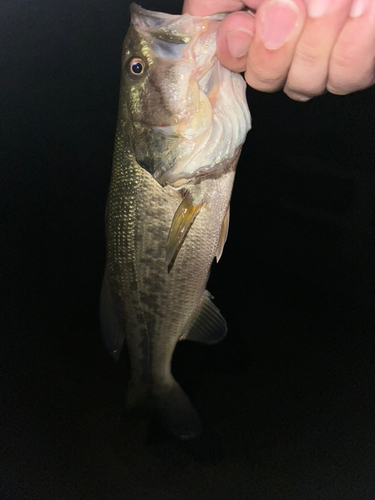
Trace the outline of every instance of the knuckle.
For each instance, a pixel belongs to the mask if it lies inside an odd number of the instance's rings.
[[[319,63],[321,59],[319,52],[315,49],[317,48],[306,43],[302,43],[297,45],[296,51],[294,56],[294,60],[298,61],[298,63],[306,67],[316,67]]]
[[[327,90],[331,93],[337,95],[346,95],[369,87],[374,84],[374,79],[375,75],[372,69],[370,71],[364,72],[359,72],[354,76],[352,72],[347,74],[340,73],[334,74],[329,77],[327,84]]]
[[[306,102],[311,99],[312,99],[313,96],[308,95],[304,94],[289,90],[288,88],[284,87],[284,93],[291,99],[295,101],[302,102]]]
[[[344,95],[367,87],[373,84],[375,72],[375,61],[373,49],[367,50],[363,50],[363,44],[360,48],[351,38],[345,37],[337,44],[333,51],[329,62],[329,66],[327,88],[330,92],[339,95]]]
[[[331,57],[330,63],[330,67],[335,69],[337,71],[343,70],[347,70],[351,68],[356,66],[358,62],[358,55],[348,47],[348,50],[342,51],[334,51]]]
[[[284,91],[291,99],[303,102],[311,99],[325,93],[326,87],[325,83],[304,82],[300,81],[298,84],[292,81],[288,80],[284,87]]]
[[[346,53],[340,51],[333,55],[330,62],[329,69],[327,88],[330,92],[339,95],[344,95],[367,87],[371,85],[374,79],[375,70],[374,59],[373,57],[362,58],[357,56],[359,55],[349,51]]]
[[[327,85],[327,89],[331,94],[338,95],[346,95],[350,93],[351,92],[353,92],[357,89],[350,89],[345,85],[343,85],[337,82],[328,82]]]
[[[285,76],[273,73],[272,71],[268,71],[259,67],[253,66],[250,68],[248,68],[245,74],[245,78],[248,84],[258,90],[269,92],[280,90],[283,86],[285,80]]]

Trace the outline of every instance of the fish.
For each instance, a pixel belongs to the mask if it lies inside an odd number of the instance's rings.
[[[131,377],[127,389],[126,404],[129,411],[142,407],[158,416],[168,432],[179,439],[193,439],[203,431],[201,419],[186,394],[171,373],[171,361],[177,342],[185,339],[214,345],[226,336],[227,325],[206,287],[212,262],[220,259],[227,236],[229,224],[229,207],[236,167],[245,138],[251,126],[250,114],[246,99],[246,85],[242,76],[223,67],[216,57],[216,30],[225,13],[198,18],[187,14],[174,15],[147,10],[133,3],[130,7],[131,23],[123,44],[119,108],[110,185],[106,209],[106,261],[100,300],[100,321],[105,344],[114,358],[118,359],[125,341],[129,352]]]

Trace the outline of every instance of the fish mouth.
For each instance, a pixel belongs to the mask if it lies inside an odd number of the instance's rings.
[[[151,33],[160,40],[164,40],[170,43],[181,44],[187,44],[197,33],[197,25],[201,24],[202,20],[215,21],[220,21],[224,19],[227,14],[223,13],[214,14],[209,16],[192,16],[188,14],[177,15],[153,11],[145,9],[133,2],[130,6],[131,20],[132,25],[137,29]]]
[[[241,75],[235,74],[223,67],[216,58],[210,69],[196,82],[199,94],[199,103],[194,112],[174,125],[157,127],[154,129],[166,134],[175,134],[192,145],[191,152],[178,160],[173,167],[164,172],[157,180],[163,185],[167,184],[173,187],[180,187],[192,181],[199,175],[209,174],[228,165],[241,147],[251,126],[251,119],[246,100],[246,85]]]
[[[178,187],[190,182],[198,175],[211,172],[228,163],[233,159],[242,145],[251,126],[251,121],[246,99],[246,85],[241,75],[233,73],[221,65],[216,56],[216,31],[220,20],[224,19],[225,13],[204,17],[196,17],[186,14],[179,16],[148,11],[132,3],[131,8],[133,27],[151,39],[151,47],[154,57],[159,61],[166,60],[170,66],[175,67],[177,77],[174,84],[186,88],[185,98],[178,100],[171,93],[169,85],[162,87],[163,97],[170,110],[170,123],[160,122],[149,125],[160,140],[170,143],[171,138],[176,138],[176,161],[165,169],[162,157],[159,166],[155,168],[153,175],[160,184]]]

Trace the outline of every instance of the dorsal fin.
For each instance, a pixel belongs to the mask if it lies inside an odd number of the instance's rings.
[[[230,211],[230,207],[228,204],[228,207],[222,223],[221,231],[219,239],[218,246],[216,254],[216,262],[220,262],[219,261],[222,255],[224,246],[226,242],[228,235],[229,227]]]
[[[206,289],[203,299],[201,307],[187,334],[179,339],[182,340],[190,340],[207,344],[214,344],[223,340],[227,332],[227,325],[225,320],[218,309],[211,300],[212,297]]]
[[[175,260],[188,232],[199,212],[204,202],[202,202],[194,206],[190,193],[187,191],[181,203],[177,209],[173,218],[167,241],[166,252],[166,263],[169,273],[172,268]]]

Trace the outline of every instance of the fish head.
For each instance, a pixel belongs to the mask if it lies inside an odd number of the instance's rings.
[[[223,15],[204,17],[194,17],[187,14],[178,16],[148,11],[132,3],[131,8],[131,25],[124,42],[122,60],[122,76],[119,119],[123,121],[134,155],[138,163],[163,185],[179,186],[188,182],[198,174],[212,168],[226,156],[234,156],[235,152],[243,142],[250,125],[250,118],[244,94],[244,83],[241,75],[235,75],[221,66],[216,57],[216,30]],[[228,97],[234,95],[233,102],[229,102],[227,113],[223,112],[223,105],[228,106]],[[228,131],[222,125],[223,120],[227,122]],[[221,136],[227,133],[224,143]]]

